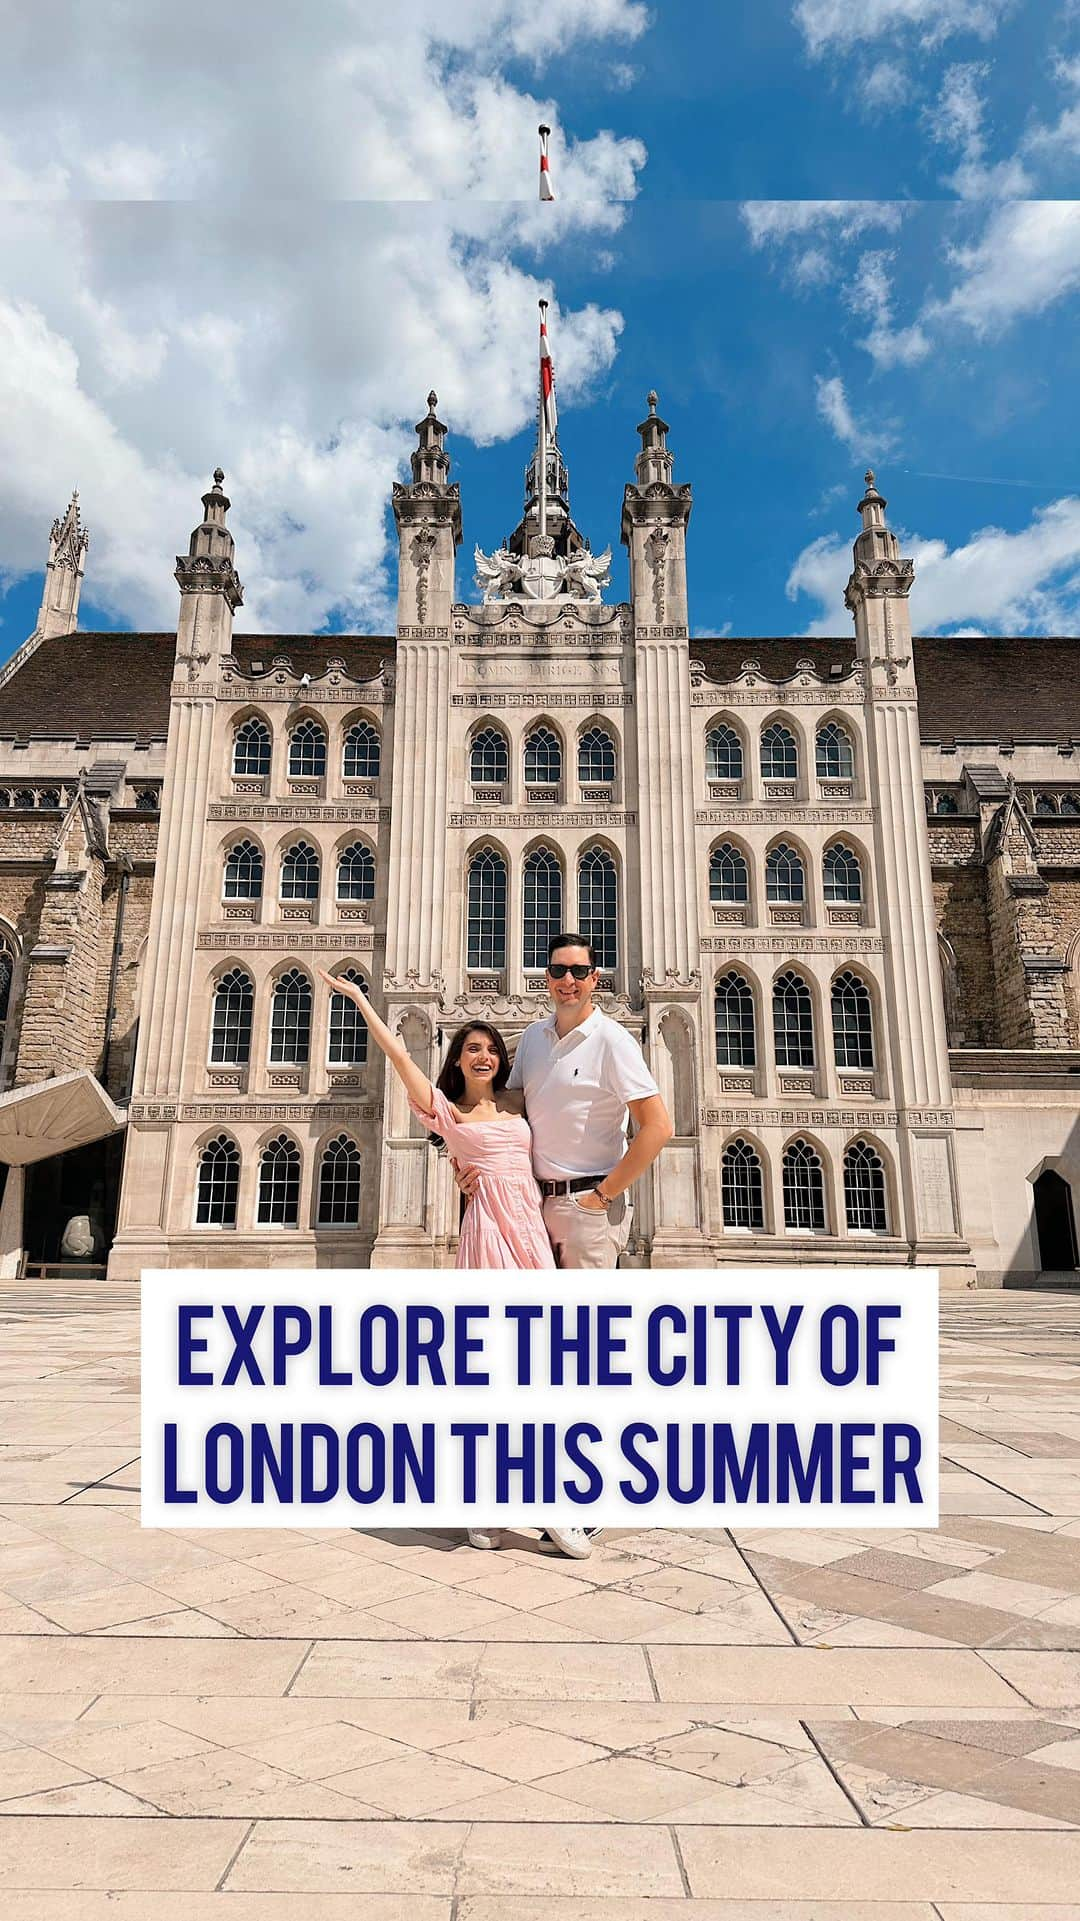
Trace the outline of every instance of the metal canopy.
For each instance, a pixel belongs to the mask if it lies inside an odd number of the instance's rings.
[[[83,1069],[9,1091],[0,1097],[0,1162],[21,1167],[94,1142],[125,1126],[126,1111],[115,1104],[89,1069]]]

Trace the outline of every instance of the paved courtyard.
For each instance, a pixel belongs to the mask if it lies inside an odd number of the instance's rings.
[[[141,1532],[139,1523],[136,1290],[0,1283],[0,1878],[6,1921],[285,1921],[755,1921],[1059,1921],[1080,1916],[1080,1294],[946,1295],[942,1315],[942,1529],[933,1533],[650,1531],[609,1535],[587,1564],[567,1562],[522,1533],[501,1554],[480,1554],[452,1535],[378,1532]]]

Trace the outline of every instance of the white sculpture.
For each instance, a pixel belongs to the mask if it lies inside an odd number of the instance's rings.
[[[504,547],[486,557],[477,545],[474,552],[476,585],[482,589],[484,604],[512,599],[549,599],[564,596],[598,604],[602,590],[610,581],[611,549],[596,557],[583,548],[567,559],[541,556],[527,558],[514,556]]]
[[[485,603],[502,600],[515,591],[522,593],[522,570],[520,560],[510,554],[506,548],[497,549],[490,557],[485,556],[477,544],[474,552],[476,585],[482,589]]]
[[[563,591],[572,596],[591,602],[600,602],[602,589],[610,583],[611,550],[610,546],[603,554],[595,556],[583,548],[563,562]]]

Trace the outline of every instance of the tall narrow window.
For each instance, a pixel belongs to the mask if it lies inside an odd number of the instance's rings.
[[[605,970],[614,969],[617,963],[617,940],[618,908],[616,867],[611,855],[602,846],[593,846],[582,853],[578,870],[578,929],[596,950],[598,968]]]
[[[343,994],[331,992],[329,1015],[328,1064],[335,1066],[361,1065],[367,1062],[369,1039],[367,1026],[355,1002]],[[337,978],[354,982],[367,994],[370,990],[363,976],[354,969],[342,969]]]
[[[562,777],[562,749],[559,737],[549,728],[540,725],[530,732],[525,742],[524,759],[524,779],[526,786],[554,786],[560,784]]]
[[[375,860],[371,849],[364,843],[356,842],[341,850],[338,858],[337,875],[337,899],[342,902],[371,901],[375,894]]]
[[[291,732],[289,745],[288,773],[291,778],[320,778],[325,776],[327,761],[327,737],[324,728],[314,719],[309,718],[300,722]]]
[[[6,942],[1,942],[0,947],[0,1027],[5,1023],[8,1017],[14,966],[14,957]]]
[[[361,1160],[358,1148],[349,1136],[341,1134],[325,1147],[320,1163],[317,1219],[319,1225],[354,1225],[358,1223],[361,1185]]]
[[[744,1139],[736,1139],[725,1147],[722,1157],[722,1206],[725,1227],[747,1230],[764,1230],[763,1184],[761,1161],[755,1150]]]
[[[616,777],[616,753],[615,744],[610,734],[600,726],[588,729],[581,735],[578,745],[578,781],[583,784],[612,784]]]
[[[343,754],[343,775],[344,779],[374,780],[379,777],[381,762],[381,746],[378,732],[369,721],[359,721],[349,728],[345,736]]]
[[[469,776],[472,785],[504,785],[509,778],[509,757],[506,737],[499,729],[492,727],[481,728],[474,736],[470,748]]]
[[[223,889],[223,899],[253,901],[261,898],[263,887],[263,859],[261,851],[252,841],[244,839],[229,850],[225,863]]]
[[[851,779],[854,774],[854,753],[850,735],[842,725],[835,721],[829,721],[819,728],[816,736],[815,757],[816,772],[819,779]]]
[[[219,980],[214,991],[211,1034],[210,1059],[212,1064],[240,1065],[249,1061],[253,1014],[254,990],[250,977],[241,969],[232,969]]]
[[[716,1064],[727,1067],[752,1068],[756,1060],[755,1015],[753,994],[748,982],[738,972],[730,971],[717,980],[715,993]]]
[[[281,901],[296,900],[314,900],[318,898],[320,873],[318,854],[314,847],[301,840],[288,849],[282,857],[280,888]]]
[[[847,1148],[844,1157],[844,1189],[847,1226],[850,1231],[887,1232],[888,1223],[884,1167],[880,1156],[867,1142],[856,1141]]]
[[[801,857],[795,849],[784,843],[780,843],[769,850],[766,861],[766,898],[769,903],[802,903],[805,898],[805,871]]]
[[[261,1225],[296,1226],[298,1221],[301,1160],[298,1148],[288,1136],[280,1135],[266,1145],[260,1158],[257,1212],[257,1222]]]
[[[723,842],[712,849],[709,866],[709,896],[712,903],[745,904],[749,899],[749,880],[747,864],[742,852],[732,843]]]
[[[312,1003],[311,984],[304,973],[294,968],[282,975],[275,984],[272,1001],[270,1039],[270,1063],[275,1064],[304,1064],[309,1057]]]
[[[706,777],[711,781],[737,781],[743,779],[744,767],[742,743],[738,733],[729,725],[721,724],[709,730],[706,736]]]
[[[838,843],[826,849],[823,865],[823,880],[824,898],[827,903],[859,904],[862,899],[862,871],[858,856],[846,845]]]
[[[271,762],[271,736],[269,727],[262,720],[252,717],[241,723],[234,736],[233,775],[264,776],[269,775]]]
[[[805,981],[795,973],[788,971],[779,977],[774,985],[773,1004],[776,1066],[786,1068],[809,1068],[814,1066],[813,1010],[810,991]]]
[[[843,1068],[872,1069],[874,1064],[872,1009],[870,992],[864,981],[849,970],[837,975],[832,986],[831,1004],[836,1065]]]
[[[760,751],[761,775],[764,780],[794,781],[798,776],[798,749],[795,737],[789,729],[779,723],[773,723],[761,734]]]
[[[809,1142],[799,1138],[788,1145],[783,1155],[782,1180],[785,1226],[790,1229],[821,1232],[825,1226],[824,1188],[822,1166],[819,1155]]]
[[[229,1136],[221,1134],[203,1146],[198,1165],[196,1203],[196,1224],[235,1227],[241,1162],[237,1146]]]
[[[482,847],[470,859],[467,881],[467,966],[471,969],[504,969],[506,962],[507,903],[508,881],[506,860],[495,848]]]
[[[546,966],[549,940],[563,928],[563,884],[561,867],[556,856],[550,849],[541,847],[532,851],[525,860],[523,872],[523,965],[526,970],[541,970]]]

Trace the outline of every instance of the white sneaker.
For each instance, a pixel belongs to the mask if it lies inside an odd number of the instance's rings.
[[[578,1528],[562,1528],[547,1526],[545,1530],[547,1537],[559,1547],[563,1553],[572,1558],[579,1559],[588,1559],[592,1551],[592,1543],[586,1530]]]
[[[487,1550],[497,1549],[501,1546],[502,1530],[478,1530],[468,1529],[468,1542],[475,1548]]]

